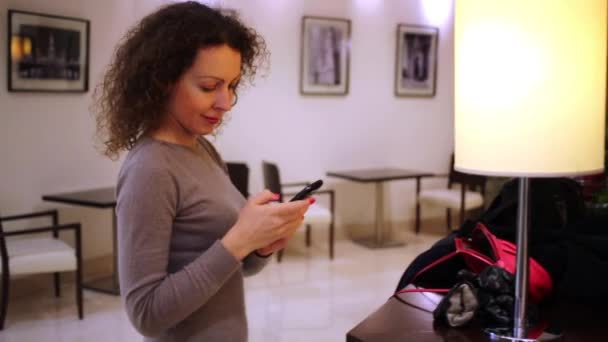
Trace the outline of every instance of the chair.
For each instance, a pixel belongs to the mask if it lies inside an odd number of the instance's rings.
[[[2,267],[2,291],[1,295],[2,303],[0,310],[0,330],[3,330],[8,306],[10,277],[43,273],[54,273],[55,296],[60,297],[60,272],[75,271],[76,291],[76,297],[79,319],[83,319],[81,241],[81,225],[77,223],[59,225],[57,209],[41,212],[19,215],[0,217],[0,252]],[[38,217],[51,217],[53,225],[45,227],[4,231],[2,222],[34,218]],[[59,231],[72,230],[75,235],[75,249],[58,238]],[[32,237],[14,239],[8,239],[11,237],[29,235],[36,234]],[[38,233],[52,232],[52,237],[42,236]]]
[[[310,206],[304,218],[304,223],[306,227],[306,246],[310,248],[311,240],[311,226],[319,224],[328,226],[329,230],[329,256],[332,261],[334,257],[334,191],[330,189],[325,190],[318,190],[313,194],[327,194],[329,197],[330,208],[328,209],[316,203]],[[279,194],[279,201],[283,202],[284,196],[292,196],[309,182],[285,183],[281,185],[279,169],[276,164],[264,161],[263,164],[263,171],[265,187],[274,193]],[[295,188],[296,192],[290,193],[284,193],[282,188]],[[277,261],[281,262],[283,250],[277,252]]]
[[[465,211],[482,208],[484,204],[484,200],[486,176],[473,175],[459,172],[454,169],[454,157],[452,154],[450,170],[448,177],[447,189],[434,189],[421,191],[417,194],[416,211],[416,235],[420,230],[420,207],[421,203],[441,206],[446,207],[447,231],[451,232],[451,209],[460,209],[460,225],[464,222]],[[459,189],[452,186],[457,183],[461,185]]]
[[[249,183],[249,169],[247,164],[238,162],[226,162],[228,174],[232,182],[239,191],[245,198],[249,197],[248,187]]]

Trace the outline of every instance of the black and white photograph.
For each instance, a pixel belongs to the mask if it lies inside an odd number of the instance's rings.
[[[8,91],[71,92],[86,92],[88,88],[88,53],[89,21],[82,19],[72,18],[13,10],[9,10],[9,17],[8,48],[9,54]]]
[[[397,28],[396,59],[395,86],[395,96],[427,96],[431,97],[435,95],[438,32],[437,28],[423,26],[399,24]]]
[[[321,95],[344,95],[348,94],[350,30],[350,20],[345,19],[304,16],[302,20],[302,39],[301,78],[300,89],[302,94]]]

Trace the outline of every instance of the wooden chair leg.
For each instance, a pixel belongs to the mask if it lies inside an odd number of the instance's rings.
[[[420,199],[421,177],[416,177],[416,204],[415,229],[415,233],[418,234],[420,230],[421,221],[420,212],[421,208],[420,201]]]
[[[462,226],[464,222],[465,214],[465,209],[463,205],[461,205],[460,212],[460,226]]]
[[[53,275],[54,280],[55,294],[56,297],[60,297],[61,293],[61,292],[60,273],[56,272]]]
[[[82,320],[84,316],[83,309],[83,297],[82,274],[82,261],[81,238],[81,227],[79,223],[75,232],[76,254],[76,275],[75,273],[76,281],[76,297],[78,313],[78,317]]]
[[[333,260],[334,258],[334,226],[333,222],[331,222],[329,228],[329,252],[330,260]]]
[[[282,249],[278,251],[277,254],[277,262],[279,262],[280,263],[282,259],[283,254],[283,250]]]
[[[451,216],[451,209],[447,208],[449,209],[446,209],[447,226],[446,227],[448,233],[450,233],[452,229],[451,226],[452,217]]]
[[[311,227],[310,225],[306,225],[306,246],[309,247],[310,247],[311,243]]]
[[[78,267],[76,271],[76,299],[77,303],[78,315],[79,319],[82,320],[84,315],[83,312],[83,296],[82,277],[82,273],[80,267]]]
[[[415,226],[415,232],[417,235],[420,231],[421,225],[420,219],[421,220],[420,216],[420,212],[421,210],[419,201],[417,199],[416,207]]]
[[[10,276],[9,278],[8,270],[4,270],[2,274],[2,303],[0,309],[0,330],[3,330],[4,328],[8,305],[9,296]]]

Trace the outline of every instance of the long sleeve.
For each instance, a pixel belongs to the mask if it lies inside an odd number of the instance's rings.
[[[134,163],[124,169],[119,178],[117,198],[118,238],[120,285],[129,319],[139,332],[147,336],[155,336],[169,329],[186,318],[206,303],[234,273],[241,269],[241,263],[232,256],[217,239],[193,261],[174,273],[168,274],[169,255],[173,221],[177,213],[179,188],[176,180],[167,169],[145,166]]]
[[[251,276],[256,274],[260,272],[267,264],[271,256],[265,257],[258,256],[255,252],[248,255],[243,261],[243,272],[244,276]]]

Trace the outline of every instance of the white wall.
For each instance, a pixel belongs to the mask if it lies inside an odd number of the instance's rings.
[[[231,119],[215,142],[226,159],[247,161],[252,169],[251,192],[262,190],[260,163],[263,159],[277,162],[281,168],[283,181],[323,178],[327,170],[388,166],[411,168],[444,173],[447,169],[453,136],[453,77],[452,0],[226,0],[206,2],[237,9],[246,22],[254,26],[266,39],[272,55],[268,77],[258,79],[256,86],[242,92]],[[99,155],[93,147],[95,120],[89,112],[92,90],[84,94],[56,94],[8,93],[4,84],[0,89],[0,209],[3,215],[54,206],[39,199],[42,194],[113,185],[120,165]],[[299,92],[300,25],[303,14],[348,18],[352,20],[352,47],[350,69],[350,90],[348,96],[330,97],[301,96]],[[125,30],[139,18],[166,0],[111,0],[107,1],[79,0],[0,0],[0,37],[6,37],[6,13],[8,8],[86,18],[91,21],[90,89],[97,83],[115,45]],[[440,27],[436,95],[432,98],[395,98],[393,88],[396,23],[424,24]],[[337,190],[338,222],[340,226],[373,221],[373,186],[327,179]],[[85,226],[85,258],[105,254],[110,248],[110,211],[62,207],[62,220],[80,220]],[[414,182],[401,181],[389,184],[385,190],[388,216],[393,221],[410,220],[413,215]],[[439,4],[434,14],[448,13],[445,21],[425,15],[425,4]],[[6,44],[1,44],[0,65],[6,65]],[[6,68],[0,67],[0,79],[5,84]],[[425,215],[434,215],[438,212],[424,210]],[[426,181],[432,186],[442,183]]]

